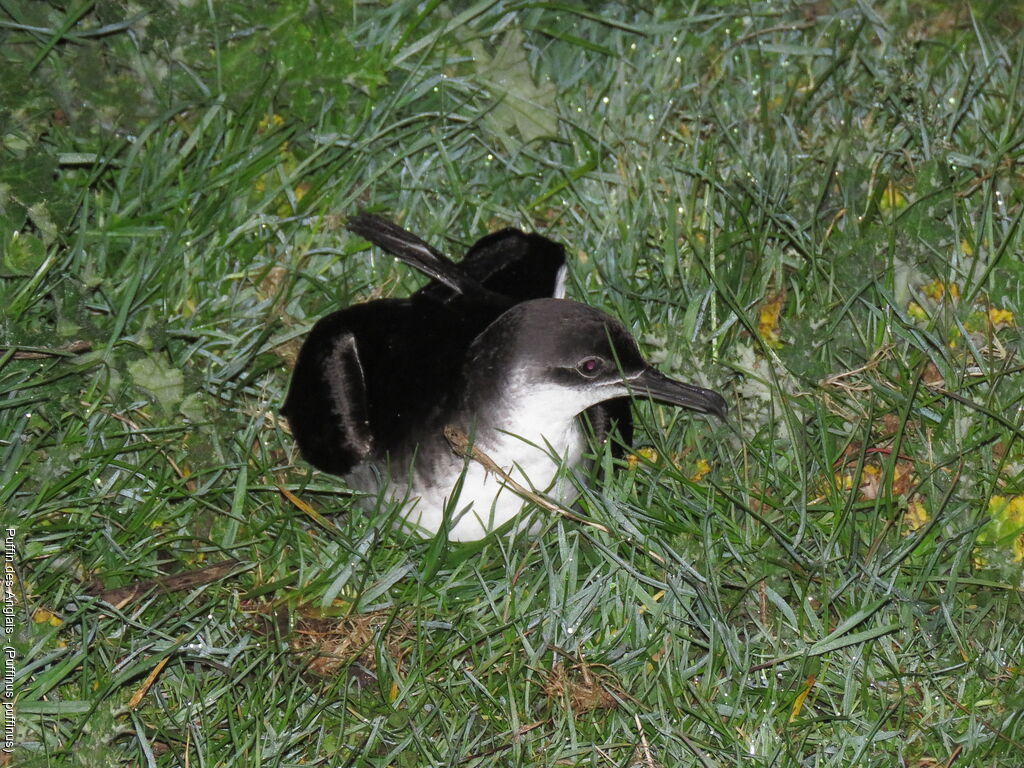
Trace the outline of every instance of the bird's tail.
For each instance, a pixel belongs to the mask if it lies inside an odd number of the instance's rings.
[[[348,218],[346,225],[348,230],[376,245],[433,279],[464,295],[478,297],[492,293],[474,278],[467,274],[452,260],[417,236],[394,223],[377,215],[365,212],[360,212]]]

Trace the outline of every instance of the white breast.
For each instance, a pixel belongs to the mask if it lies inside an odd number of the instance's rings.
[[[585,391],[552,385],[545,387],[522,376],[510,383],[501,402],[489,406],[483,420],[478,419],[474,445],[519,484],[563,504],[572,504],[577,494],[568,473],[580,464],[587,443],[577,415],[594,402]],[[486,471],[480,463],[462,459],[451,452],[440,433],[421,447],[413,469],[392,467],[379,481],[376,473],[363,466],[347,478],[354,488],[376,492],[380,482],[386,483],[385,496],[394,501],[405,501],[402,518],[427,538],[447,526],[450,541],[475,541],[506,524],[530,505],[498,476]],[[468,425],[454,424],[463,429]]]
[[[408,469],[361,466],[346,477],[351,487],[376,495],[385,484],[384,497],[396,502],[405,502],[401,517],[425,538],[435,535],[448,522],[448,538],[453,541],[474,541],[501,527],[521,513],[530,503],[506,485],[503,479],[488,471],[478,462],[457,458],[440,436],[438,443],[422,447],[417,463],[411,474]],[[572,504],[577,494],[569,474],[581,462],[586,443],[583,431],[577,419],[546,421],[539,417],[535,419],[518,419],[517,428],[522,436],[496,430],[477,436],[476,446],[519,484],[565,505]],[[433,454],[433,460],[428,463],[426,454]]]
[[[409,508],[402,514],[408,523],[418,527],[425,536],[432,536],[443,527],[446,513],[450,516],[448,539],[454,541],[474,541],[501,527],[521,513],[529,503],[504,483],[503,479],[487,471],[477,461],[469,461],[462,472],[447,479],[453,481],[411,488]],[[555,434],[544,443],[504,434],[477,446],[521,486],[550,497],[561,504],[571,504],[577,495],[568,473],[580,463],[585,446],[584,435],[577,421],[573,419],[564,429],[552,430]],[[404,498],[408,489],[402,488],[399,495]],[[461,486],[457,488],[457,481],[461,476]]]

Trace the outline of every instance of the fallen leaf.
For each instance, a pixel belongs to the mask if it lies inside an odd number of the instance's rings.
[[[182,401],[184,390],[184,376],[181,370],[173,368],[155,357],[147,356],[128,363],[128,371],[136,385],[147,392],[167,415],[174,413],[178,404]]]
[[[499,132],[509,133],[514,127],[525,142],[557,134],[558,119],[556,103],[557,89],[549,80],[538,84],[532,76],[521,30],[510,30],[504,37],[493,58],[488,57],[480,43],[472,46],[475,66],[479,80],[487,86],[498,103],[488,115],[488,120],[495,125]]]

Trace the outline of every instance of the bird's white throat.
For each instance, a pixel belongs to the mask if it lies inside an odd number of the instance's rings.
[[[572,503],[578,495],[569,473],[581,464],[586,447],[585,434],[578,416],[589,404],[578,390],[557,386],[535,387],[525,395],[526,381],[513,381],[501,403],[489,407],[473,427],[457,426],[468,434],[473,445],[518,484],[564,505]],[[404,501],[403,520],[426,538],[444,529],[451,541],[474,541],[505,525],[530,505],[504,478],[486,469],[480,462],[456,456],[442,436],[422,445],[411,472],[404,474],[392,466],[390,477],[377,480],[376,473],[358,472],[348,477],[353,486],[369,491],[379,491],[379,482],[386,482],[385,497],[393,501]]]

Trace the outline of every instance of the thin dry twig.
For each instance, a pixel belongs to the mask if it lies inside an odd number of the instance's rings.
[[[486,454],[471,444],[465,432],[451,424],[444,427],[444,435],[455,454],[461,457],[472,459],[483,466],[485,470],[499,477],[507,487],[523,498],[568,519],[610,534],[611,530],[607,526],[582,517],[549,500],[519,483],[500,467]],[[665,564],[665,559],[656,553],[642,546],[634,545],[660,564]]]
[[[76,340],[56,348],[28,347],[14,347],[13,359],[18,360],[44,359],[54,357],[70,357],[92,350],[92,344],[84,340]],[[0,349],[13,349],[9,346],[0,345]]]
[[[860,367],[847,371],[829,375],[820,380],[820,385],[824,387],[834,387],[849,392],[862,392],[871,390],[870,385],[853,383],[846,380],[858,375],[875,369],[886,355],[892,350],[893,344],[887,344],[872,354],[871,358]]]
[[[815,22],[812,20],[806,22],[791,24],[784,24],[755,30],[738,37],[730,47],[735,48],[759,37],[776,33],[777,32],[798,31],[810,28],[814,26]]]
[[[120,609],[132,601],[154,590],[166,593],[190,589],[207,584],[225,577],[242,564],[239,560],[230,559],[200,568],[150,579],[135,581],[123,587],[106,590],[96,587],[88,588],[87,592]]]
[[[581,517],[520,484],[501,468],[486,454],[471,444],[466,433],[454,426],[449,425],[444,428],[444,435],[452,449],[458,456],[471,459],[482,465],[486,471],[498,476],[506,486],[525,499],[534,503],[541,507],[579,523],[593,527],[606,533],[610,533],[610,529],[599,523]]]
[[[644,763],[649,768],[658,768],[655,762],[641,722],[638,714],[634,714],[634,718],[636,726],[640,735],[640,745]]]
[[[147,676],[140,688],[133,694],[128,704],[129,709],[136,710],[140,704],[148,691],[149,691],[156,679],[170,660],[170,657],[165,657],[159,661]]]
[[[187,489],[193,493],[196,489],[195,481],[190,479],[188,474],[178,465],[171,454],[162,447],[157,446],[158,450],[172,468],[179,479],[183,480]],[[114,419],[124,424],[130,428],[146,442],[154,444],[152,439],[147,435],[137,423],[128,417],[122,414],[111,412],[110,416]],[[89,403],[82,402],[88,407]]]

